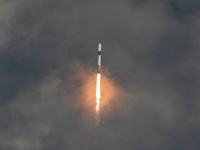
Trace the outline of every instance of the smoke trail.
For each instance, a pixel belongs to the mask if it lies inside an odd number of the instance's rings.
[[[96,93],[96,107],[95,111],[96,109],[96,114],[95,118],[96,120],[96,124],[99,125],[100,121],[100,97],[101,99],[100,90],[100,78],[101,76],[99,72],[97,75]]]

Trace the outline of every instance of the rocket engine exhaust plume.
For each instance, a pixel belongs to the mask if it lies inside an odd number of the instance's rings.
[[[95,111],[96,109],[96,114],[95,118],[96,120],[96,124],[99,125],[100,121],[100,100],[101,96],[100,89],[100,85],[101,73],[100,75],[101,69],[101,43],[99,43],[98,48],[98,61],[97,72],[97,76],[96,91],[96,106]]]
[[[96,110],[95,108],[96,112],[96,116],[95,117],[97,125],[99,125],[100,121],[100,100],[101,96],[100,91],[100,77],[101,77],[100,73],[97,74],[97,78],[96,93]]]

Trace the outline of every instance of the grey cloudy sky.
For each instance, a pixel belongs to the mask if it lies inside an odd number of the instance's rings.
[[[196,0],[102,0],[22,0],[0,0],[0,150],[68,150],[93,149],[100,150],[104,149],[121,150],[198,150],[200,146],[200,120],[200,102],[199,98],[200,82],[200,27],[200,1]],[[101,87],[102,91],[101,106],[101,122],[99,126],[95,127],[95,87],[96,81],[97,47],[100,41],[102,45],[102,78]]]

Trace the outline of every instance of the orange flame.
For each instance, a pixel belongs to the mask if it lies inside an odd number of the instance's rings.
[[[95,111],[96,109],[96,115],[95,117],[96,119],[98,125],[100,121],[100,100],[101,96],[100,91],[100,77],[101,77],[100,73],[97,74],[97,78],[96,93],[96,107]]]

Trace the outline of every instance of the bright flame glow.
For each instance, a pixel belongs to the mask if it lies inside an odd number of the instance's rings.
[[[97,123],[97,126],[100,122],[100,100],[101,96],[100,91],[100,78],[101,76],[99,72],[97,75],[96,93],[96,107],[95,111],[96,109],[96,114],[95,118]]]

